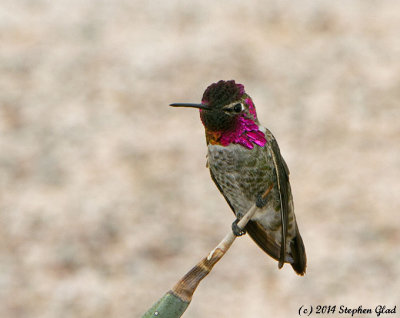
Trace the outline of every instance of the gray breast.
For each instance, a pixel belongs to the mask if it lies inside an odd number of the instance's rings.
[[[255,146],[252,150],[236,144],[230,144],[229,146],[209,145],[208,150],[208,157],[209,167],[223,193],[227,198],[234,209],[236,214],[240,217],[255,203],[257,195],[264,192],[274,180],[273,162],[268,149]],[[277,191],[273,189],[269,197],[269,202],[266,209],[276,210],[279,206],[279,197]]]

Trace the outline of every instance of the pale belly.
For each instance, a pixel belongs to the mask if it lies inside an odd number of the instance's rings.
[[[273,162],[268,149],[261,148],[257,146],[252,149],[247,149],[240,145],[232,144],[226,147],[215,145],[208,145],[208,163],[211,171],[222,192],[232,206],[237,217],[241,218],[256,201],[257,195],[263,194],[272,183],[273,185],[272,191],[268,194],[266,207],[256,212],[252,219],[261,225],[279,242],[281,237],[281,226],[280,203],[279,193],[277,188]]]

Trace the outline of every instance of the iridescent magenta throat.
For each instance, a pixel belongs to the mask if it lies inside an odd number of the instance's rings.
[[[243,114],[237,118],[236,126],[234,130],[223,132],[221,136],[219,141],[222,146],[227,146],[232,143],[239,144],[249,149],[253,149],[255,144],[262,147],[266,144],[266,140],[265,135],[261,130],[260,132],[258,125],[254,123],[252,119],[248,118]]]

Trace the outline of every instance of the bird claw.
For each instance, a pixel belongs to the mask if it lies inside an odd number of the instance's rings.
[[[232,230],[235,236],[241,236],[246,234],[246,230],[243,229],[239,227],[237,223],[239,222],[239,221],[238,217],[232,224]]]
[[[264,208],[267,203],[268,202],[266,198],[263,198],[262,194],[258,194],[260,195],[257,195],[256,202],[256,206],[259,208]]]

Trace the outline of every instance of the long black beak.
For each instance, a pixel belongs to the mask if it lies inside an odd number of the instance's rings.
[[[211,110],[212,109],[208,106],[203,104],[187,103],[173,103],[169,105],[175,107],[189,107],[201,109],[207,110]]]

